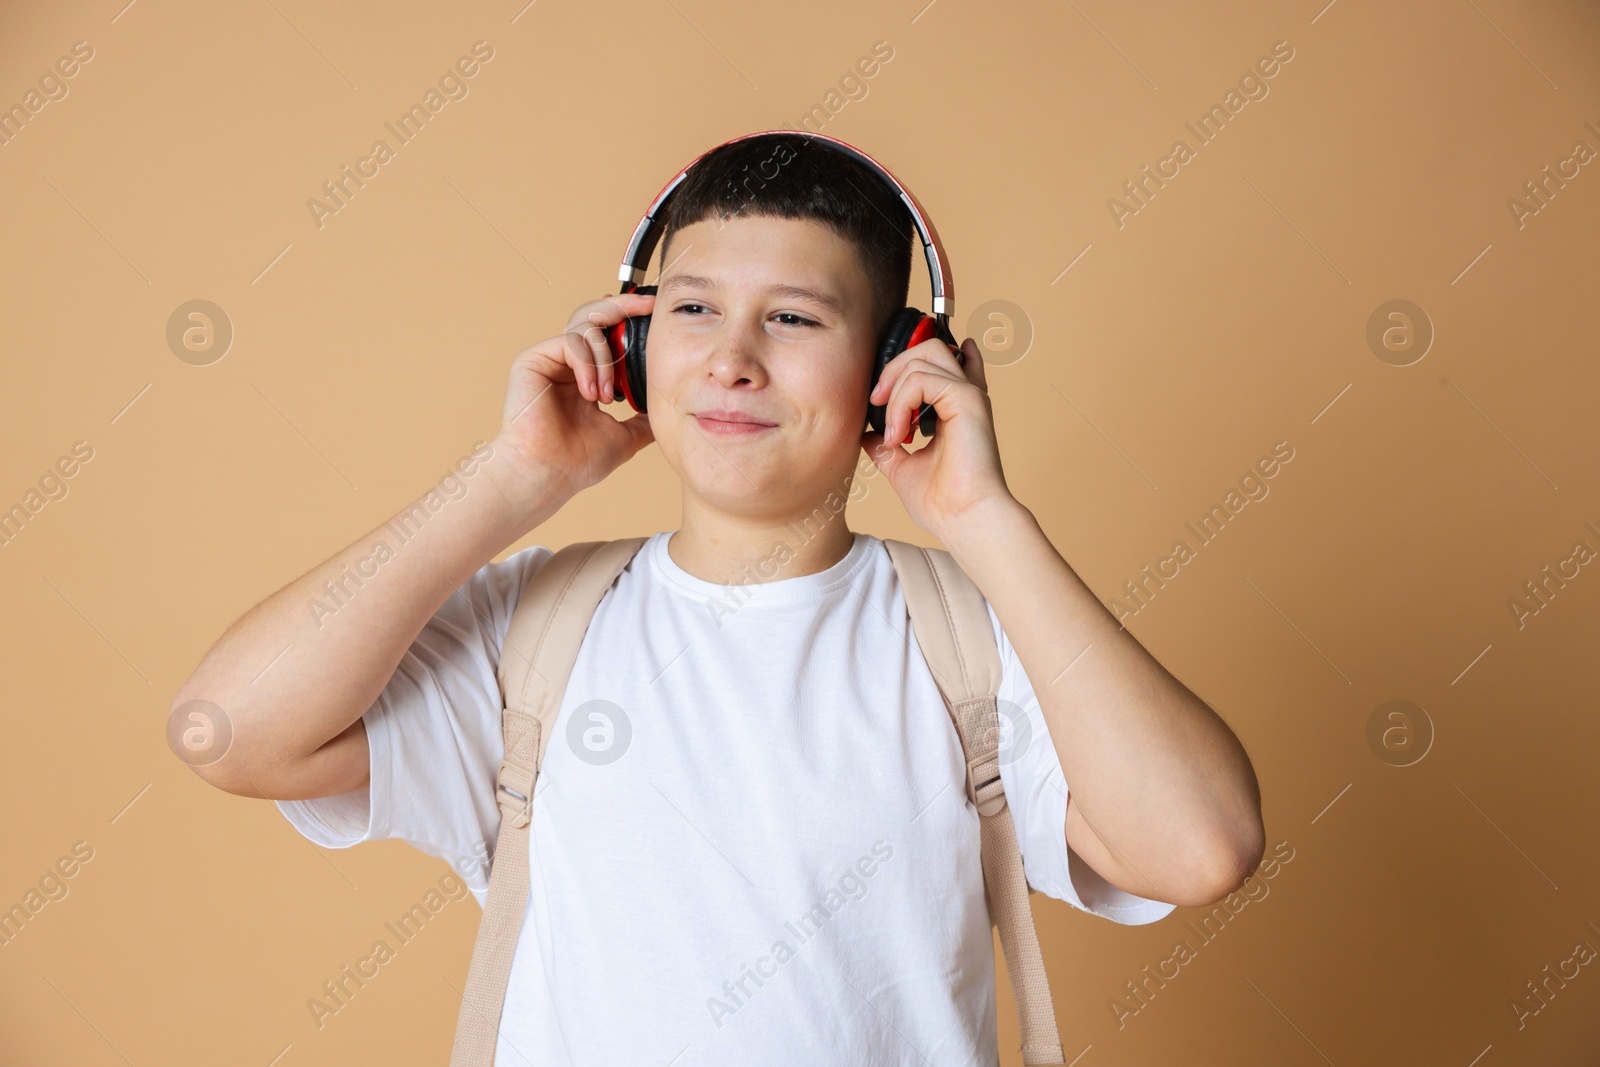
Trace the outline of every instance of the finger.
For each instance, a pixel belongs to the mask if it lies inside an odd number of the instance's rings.
[[[625,293],[586,303],[577,308],[569,319],[565,330],[569,331],[590,323],[606,327],[617,324],[627,317],[650,314],[656,297],[652,294]]]
[[[654,441],[653,431],[646,413],[641,412],[622,422],[624,429],[628,431],[633,443],[633,447],[629,457]]]
[[[973,385],[969,382],[926,364],[910,367],[901,375],[886,405],[884,437],[890,441],[901,441],[913,434],[917,420],[924,406],[933,406],[939,419],[946,420],[955,412],[953,404],[959,397],[958,390]]]
[[[876,402],[891,394],[895,381],[904,373],[906,364],[914,360],[922,360],[942,368],[955,375],[963,375],[962,367],[955,355],[943,340],[936,337],[920,343],[899,354],[886,366],[868,402]]]
[[[562,336],[562,350],[565,361],[571,367],[581,395],[587,400],[598,400],[599,396],[596,357],[593,346],[583,334],[576,332],[568,332]]]
[[[576,375],[570,368],[564,354],[560,349],[560,338],[551,338],[517,352],[512,362],[511,377],[514,384],[526,370],[531,370],[552,383],[562,383],[578,380]]]
[[[586,302],[574,310],[568,320],[567,328],[571,329],[582,323],[594,321],[593,315],[597,312],[603,316],[603,325],[611,325],[630,315],[648,313],[653,306],[654,296],[650,294],[626,293],[616,295],[608,294],[600,299]]]
[[[573,331],[581,337],[590,350],[592,360],[596,369],[597,397],[602,404],[614,401],[617,357],[608,339],[606,326],[599,322],[584,323]],[[596,318],[603,317],[596,311]]]
[[[885,436],[892,441],[910,443],[922,413],[920,399],[909,399],[905,389],[906,383],[915,377],[931,375],[950,383],[961,381],[958,377],[919,359],[913,359],[904,364],[885,404]],[[904,413],[904,429],[900,430],[900,421],[894,416]],[[925,387],[920,387],[916,395],[920,396],[927,391]]]
[[[595,350],[599,372],[600,399],[603,404],[613,402],[616,397],[617,357],[606,338],[606,331],[627,317],[648,316],[653,308],[655,298],[653,294],[628,293],[616,298],[599,301],[590,307],[586,314],[587,325],[583,330],[585,337]]]
[[[899,464],[910,454],[902,445],[886,443],[885,435],[874,432],[864,434],[862,446],[879,470],[889,478],[892,487],[895,483],[895,473]]]
[[[612,349],[604,326],[597,322],[591,322],[582,327],[581,334],[591,350],[597,372],[596,385],[597,399],[601,404],[612,402],[615,396],[615,387],[614,383],[616,357]]]
[[[908,351],[915,354],[917,358],[924,360],[957,376],[965,377],[964,369],[956,351],[941,338],[935,337],[922,342]]]
[[[987,394],[986,365],[980,348],[974,338],[968,337],[962,343],[961,348],[966,357],[964,368],[965,376]]]

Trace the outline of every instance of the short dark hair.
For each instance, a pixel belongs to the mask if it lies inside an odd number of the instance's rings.
[[[892,315],[906,304],[911,270],[913,223],[909,210],[878,174],[852,158],[799,134],[773,133],[749,137],[717,147],[696,162],[667,204],[661,263],[668,263],[667,250],[675,231],[706,219],[751,216],[815,220],[828,226],[854,246],[872,289],[871,312],[875,335],[881,334]]]

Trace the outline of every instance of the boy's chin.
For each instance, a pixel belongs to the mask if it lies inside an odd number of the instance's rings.
[[[841,490],[836,480],[823,475],[796,471],[791,466],[755,467],[742,463],[740,470],[698,471],[695,478],[682,478],[684,493],[705,507],[730,516],[756,521],[781,522],[794,516],[808,513],[828,496],[829,492]]]

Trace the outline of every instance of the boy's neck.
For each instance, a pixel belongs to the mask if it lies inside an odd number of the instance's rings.
[[[842,511],[836,515],[823,511],[829,521],[819,524],[813,511],[788,519],[753,519],[712,510],[685,498],[680,528],[669,540],[666,547],[671,560],[690,575],[709,582],[728,585],[779,580],[822,572],[845,558],[854,542],[854,533],[849,529]]]

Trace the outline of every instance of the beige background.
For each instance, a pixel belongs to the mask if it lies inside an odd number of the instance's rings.
[[[1520,1028],[1510,1002],[1582,942],[1600,949],[1600,869],[1594,835],[1599,572],[1589,565],[1520,630],[1507,601],[1580,540],[1600,550],[1595,322],[1600,166],[1588,165],[1519,229],[1506,201],[1582,141],[1600,151],[1600,16],[1592,4],[1543,2],[1121,4],[829,3],[779,7],[687,0],[616,5],[200,3],[9,4],[0,18],[0,106],[11,107],[80,39],[95,55],[0,153],[4,418],[0,420],[0,507],[10,507],[81,439],[95,455],[0,553],[5,720],[0,756],[0,906],[10,908],[79,840],[95,853],[0,954],[0,1060],[7,1064],[444,1063],[479,912],[455,903],[319,1032],[304,1002],[446,870],[398,842],[329,853],[301,840],[271,806],[212,791],[173,758],[162,735],[171,697],[219,632],[257,601],[392,514],[495,428],[511,354],[559,329],[572,306],[605,292],[636,215],[677,166],[727,136],[794,123],[881,39],[895,55],[825,127],[892,166],[932,211],[957,268],[957,330],[985,300],[1023,308],[1035,337],[1025,357],[990,373],[1010,483],[1084,580],[1108,602],[1281,439],[1296,458],[1129,623],[1139,639],[1234,726],[1260,773],[1269,835],[1295,856],[1209,945],[1184,926],[1200,909],[1127,929],[1035,896],[1068,1057],[1084,1067],[1155,1064],[1584,1064],[1600,1049],[1600,975],[1588,965]],[[676,483],[653,450],[571,504],[524,545],[621,536],[676,526]],[[495,55],[426,129],[319,230],[305,204],[480,39]],[[1121,229],[1106,202],[1179,137],[1281,39],[1295,59]],[[206,367],[179,361],[164,338],[173,310],[195,298],[218,303],[236,330],[227,356]],[[1393,367],[1367,347],[1367,318],[1392,298],[1420,304],[1437,334],[1421,361]],[[1368,745],[1368,719],[1392,698],[1419,704],[1436,733],[1422,761],[1396,768]],[[1108,1003],[1182,938],[1198,956],[1119,1028]],[[855,528],[925,541],[881,482],[850,514]],[[1013,1009],[1002,976],[1002,1062],[1018,1064]]]

